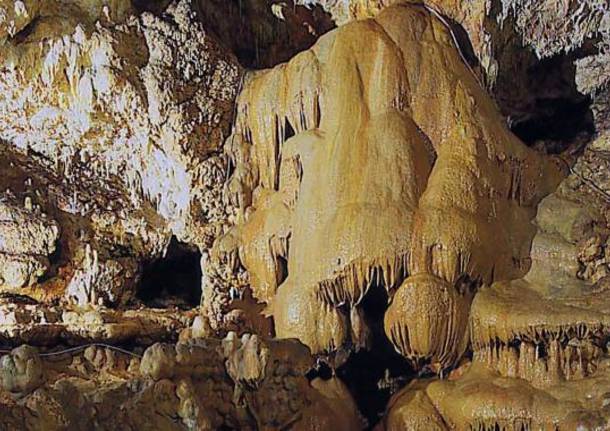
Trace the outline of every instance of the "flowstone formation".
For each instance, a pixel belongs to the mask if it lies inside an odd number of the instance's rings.
[[[0,0],[0,429],[337,430],[601,430],[610,428],[610,301],[610,206],[609,89],[610,9],[604,1],[421,0]]]
[[[419,5],[402,4],[388,8],[374,19],[352,23],[324,35],[313,48],[272,70],[248,75],[238,101],[238,112],[230,149],[235,170],[228,185],[229,195],[242,210],[236,227],[214,245],[219,259],[237,254],[250,275],[252,295],[267,304],[278,336],[298,338],[317,352],[330,352],[347,344],[365,347],[371,334],[365,310],[359,307],[371,289],[386,289],[391,301],[385,316],[385,332],[399,351],[419,366],[429,363],[437,372],[454,364],[466,348],[466,329],[471,301],[478,285],[522,277],[529,268],[529,247],[536,228],[530,223],[538,201],[555,187],[561,177],[561,164],[528,148],[511,134],[491,101],[457,51],[449,30],[432,14]]]

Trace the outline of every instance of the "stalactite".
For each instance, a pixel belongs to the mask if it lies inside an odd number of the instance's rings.
[[[103,183],[119,181],[135,207],[140,209],[148,201],[177,233],[184,235],[192,214],[194,197],[217,185],[209,177],[201,185],[194,182],[194,172],[220,144],[223,127],[228,126],[231,108],[241,74],[233,58],[219,50],[192,13],[192,3],[177,1],[167,7],[164,21],[146,12],[136,19],[130,1],[94,2],[90,5],[71,4],[67,14],[54,2],[28,2],[23,25],[36,20],[25,41],[15,38],[2,42],[2,62],[12,67],[0,76],[0,88],[3,94],[0,136],[25,153],[33,152],[39,157],[54,162],[58,174],[72,182],[81,175],[96,177]],[[216,215],[203,214],[209,220]]]
[[[470,318],[471,340],[475,361],[486,363],[505,376],[522,378],[542,386],[566,380],[582,379],[594,373],[603,354],[603,349],[601,345],[608,336],[608,325],[610,317],[601,310],[584,308],[557,300],[547,299],[537,293],[525,281],[515,281],[511,283],[499,283],[479,293],[474,301]],[[513,363],[516,356],[517,366],[506,367],[505,363]],[[490,352],[494,351],[500,345],[499,355],[493,356]]]
[[[355,308],[373,286],[384,286],[393,297],[386,318],[386,331],[399,351],[418,364],[432,361],[439,371],[455,363],[465,348],[469,308],[474,288],[480,284],[523,276],[528,268],[529,247],[535,228],[530,224],[537,202],[556,185],[562,173],[556,164],[531,151],[509,132],[490,98],[476,81],[454,45],[454,40],[443,22],[419,6],[401,4],[388,8],[375,18],[346,25],[321,37],[315,46],[274,69],[249,73],[239,96],[236,123],[227,148],[235,170],[227,185],[228,199],[241,203],[241,214],[228,242],[221,240],[217,246],[226,250],[229,243],[240,249],[240,259],[251,275],[255,296],[270,304],[267,311],[274,316],[277,334],[282,337],[297,336],[315,350],[336,347],[349,340],[348,330],[321,329],[315,317],[320,313],[341,322],[339,307]],[[288,276],[278,285],[278,252],[269,246],[274,237],[286,241]],[[313,300],[309,306],[301,305],[298,326],[292,301]],[[457,290],[462,279],[470,280],[466,291]],[[294,129],[294,137],[286,132],[287,123]]]

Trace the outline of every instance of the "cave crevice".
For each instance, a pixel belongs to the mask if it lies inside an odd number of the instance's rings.
[[[149,307],[166,308],[173,306],[181,308],[193,308],[199,306],[201,297],[201,284],[202,272],[200,264],[201,254],[196,248],[180,242],[173,236],[170,241],[164,256],[149,262],[144,265],[136,297]]]

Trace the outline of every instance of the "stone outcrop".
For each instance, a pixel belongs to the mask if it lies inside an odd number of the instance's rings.
[[[0,204],[0,284],[11,288],[16,289],[32,285],[45,274],[49,267],[48,256],[55,252],[59,231],[59,227],[56,222],[43,213],[33,207],[31,199],[27,199],[23,202],[23,206],[14,201],[14,197],[6,194]]]
[[[191,310],[185,311],[166,309],[138,309],[116,310],[105,308],[83,308],[67,304],[61,306],[29,303],[23,301],[27,296],[8,296],[0,300],[0,339],[4,345],[17,345],[23,343],[40,346],[71,345],[96,342],[113,343],[127,343],[148,344],[155,341],[175,339],[181,331],[188,329],[197,312]]]
[[[101,346],[91,346],[74,354],[50,353],[43,357],[25,344],[0,360],[0,375],[3,391],[0,398],[0,427],[19,429],[90,429],[90,423],[97,429],[127,429],[132,428],[166,430],[209,429],[293,429],[304,430],[335,429],[356,430],[364,427],[348,392],[337,381],[309,382],[304,375],[313,359],[306,347],[296,342],[265,341],[246,336],[239,340],[232,334],[226,339],[191,339],[175,344],[155,344],[146,349],[141,357],[138,353]],[[233,365],[239,362],[242,369],[236,370]],[[253,375],[249,370],[258,370]]]
[[[0,384],[3,390],[13,393],[28,393],[42,384],[43,378],[43,367],[42,362],[36,350],[36,349],[24,344],[19,347],[14,349],[10,354],[3,356],[0,362]]]

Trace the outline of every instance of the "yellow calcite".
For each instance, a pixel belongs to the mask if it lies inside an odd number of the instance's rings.
[[[375,18],[350,23],[322,37],[312,49],[273,69],[249,74],[239,98],[236,125],[230,140],[231,156],[236,169],[227,186],[227,197],[242,209],[238,223],[216,247],[216,254],[236,253],[250,274],[254,296],[269,304],[268,313],[274,317],[277,336],[298,338],[317,352],[330,351],[347,343],[362,344],[360,321],[350,322],[361,302],[371,288],[385,287],[393,298],[385,319],[386,332],[398,350],[416,363],[430,363],[441,369],[452,364],[464,350],[468,314],[474,290],[479,284],[522,277],[530,266],[529,247],[536,228],[530,223],[540,199],[554,188],[563,174],[556,163],[526,147],[508,129],[496,107],[462,59],[445,24],[423,6],[406,2],[388,7]]]

